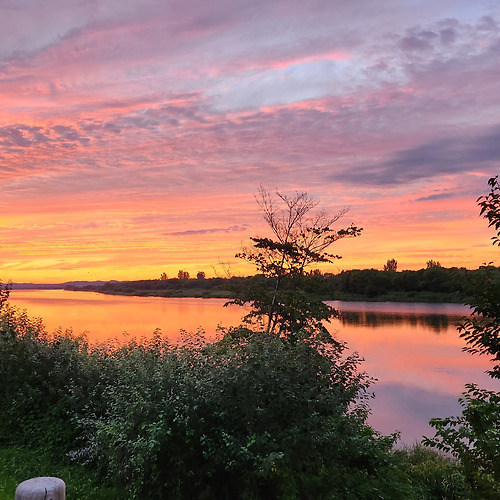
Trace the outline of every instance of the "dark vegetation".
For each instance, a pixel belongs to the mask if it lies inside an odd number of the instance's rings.
[[[472,293],[470,285],[483,273],[483,269],[471,270],[463,268],[446,268],[439,266],[432,266],[421,270],[385,271],[372,269],[344,271],[338,274],[322,274],[316,270],[301,277],[303,289],[309,294],[328,300],[392,301],[405,302],[447,302],[464,303]],[[113,282],[97,285],[90,285],[83,287],[66,287],[70,289],[95,291],[110,294],[146,296],[180,297],[235,298],[242,289],[262,288],[270,292],[274,285],[273,280],[261,274],[247,277],[192,279],[167,279]],[[500,268],[490,266],[489,271],[494,281],[500,281]]]
[[[158,332],[148,343],[92,347],[67,331],[48,336],[42,323],[8,305],[9,288],[0,286],[0,461],[0,489],[5,482],[6,499],[13,496],[12,484],[39,474],[57,475],[68,483],[68,498],[273,499],[449,499],[498,498],[497,454],[486,445],[488,436],[498,441],[498,399],[483,392],[470,394],[477,403],[488,399],[483,411],[462,416],[476,440],[457,441],[447,430],[452,421],[444,421],[433,444],[456,455],[458,461],[448,459],[422,447],[393,451],[397,435],[383,436],[367,425],[370,378],[360,368],[360,357],[349,352],[345,344],[331,338],[321,321],[338,314],[309,289],[312,277],[305,273],[305,266],[338,258],[325,250],[340,237],[356,236],[361,231],[354,227],[335,231],[329,224],[340,217],[310,216],[315,204],[303,193],[291,197],[260,191],[261,206],[274,238],[253,239],[254,246],[240,256],[255,263],[262,276],[255,286],[241,288],[233,301],[250,305],[252,310],[244,325],[224,331],[220,341],[208,345],[200,332],[187,335],[181,345],[172,345]],[[479,420],[487,427],[487,434],[477,437]],[[490,355],[494,353],[494,343],[484,342]],[[477,331],[463,326],[470,336]],[[479,308],[476,314],[487,320]]]

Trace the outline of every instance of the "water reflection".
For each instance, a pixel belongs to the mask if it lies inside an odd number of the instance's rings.
[[[155,330],[160,329],[173,343],[181,339],[181,330],[193,332],[203,329],[208,339],[216,338],[218,325],[226,327],[239,324],[245,311],[237,306],[223,307],[226,300],[222,299],[176,298],[112,296],[89,292],[76,292],[61,290],[15,290],[11,293],[10,302],[21,309],[26,309],[31,317],[42,317],[49,333],[59,328],[64,330],[70,328],[77,335],[84,334],[91,344],[116,339],[123,341],[132,339],[151,338]]]
[[[363,327],[377,328],[381,326],[388,325],[416,326],[423,325],[431,329],[436,333],[444,332],[451,327],[455,327],[462,316],[449,316],[442,314],[429,314],[419,315],[410,313],[406,314],[381,312],[353,311],[342,311],[340,321],[344,324],[348,324],[357,325]]]
[[[369,421],[377,429],[386,434],[397,430],[401,431],[402,443],[409,444],[420,440],[423,435],[434,435],[428,424],[431,418],[461,414],[458,398],[467,382],[476,382],[481,387],[499,390],[498,383],[489,378],[484,372],[488,367],[488,358],[472,356],[462,351],[464,344],[457,331],[456,322],[471,311],[468,307],[451,304],[335,303],[342,313],[341,318],[332,322],[332,329],[337,337],[347,342],[351,349],[358,351],[364,357],[363,370],[379,380],[371,387],[376,397],[370,403],[372,414]]]

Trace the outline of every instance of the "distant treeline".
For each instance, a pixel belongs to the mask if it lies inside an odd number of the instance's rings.
[[[469,270],[464,268],[433,266],[426,269],[395,271],[369,269],[344,271],[338,274],[324,274],[316,271],[304,277],[300,287],[307,293],[320,296],[325,300],[348,300],[438,302],[464,302],[468,294],[468,290],[479,270]],[[267,289],[273,287],[273,282],[260,275],[246,277],[181,279],[180,278],[113,282],[97,285],[90,285],[83,287],[67,287],[68,289],[89,290],[107,294],[172,297],[183,297],[232,298],[243,288],[259,286]],[[500,281],[500,268],[493,268],[493,278]]]
[[[467,296],[469,288],[479,270],[469,270],[465,268],[446,268],[439,266],[435,266],[414,271],[406,270],[398,272],[394,271],[381,271],[372,269],[364,270],[351,270],[326,278],[336,298],[347,300],[355,300],[361,296],[365,300],[439,301],[456,302],[463,302]],[[495,276],[499,278],[500,274],[496,268]]]

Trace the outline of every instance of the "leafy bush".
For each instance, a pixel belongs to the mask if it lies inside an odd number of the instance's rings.
[[[436,429],[436,436],[432,439],[425,438],[423,443],[446,453],[450,453],[458,458],[463,467],[466,479],[476,492],[483,498],[498,498],[500,494],[500,393],[477,388],[476,384],[466,384],[467,390],[459,400],[464,409],[460,417],[437,418],[430,421],[430,425]]]
[[[30,477],[47,474],[64,478],[74,498],[84,498],[88,490],[97,498],[351,498],[355,499],[390,498],[441,498],[428,492],[451,491],[456,486],[448,476],[461,471],[447,461],[426,468],[424,459],[417,467],[391,450],[396,436],[381,436],[366,424],[368,376],[359,372],[359,357],[348,354],[343,343],[326,343],[313,331],[292,343],[275,335],[240,328],[229,330],[218,343],[206,344],[201,334],[187,335],[182,346],[170,346],[158,331],[151,341],[120,346],[104,346],[91,350],[82,339],[74,338],[69,332],[48,336],[40,321],[30,320],[26,314],[7,307],[0,314],[0,375],[6,383],[0,385],[3,423],[0,429],[0,496],[5,493],[11,498],[13,485]],[[450,482],[448,489],[438,489],[439,476]],[[70,464],[70,458],[84,464],[87,472]]]
[[[343,356],[344,346],[325,345],[313,336],[303,342],[290,343],[275,335],[236,329],[228,332],[220,342],[203,346],[170,347],[159,339],[154,346],[131,345],[114,353],[120,381],[104,391],[109,404],[107,415],[96,423],[97,457],[110,464],[110,474],[118,479],[130,498],[156,498],[168,491],[171,498],[330,498],[335,490],[340,497],[350,491],[359,493],[358,498],[371,498],[374,490],[395,488],[383,480],[383,469],[389,470],[389,452],[395,438],[381,436],[366,425],[367,408],[364,402],[355,403],[369,383],[367,376],[357,371],[358,356]]]
[[[49,450],[56,456],[63,456],[76,445],[81,434],[74,416],[88,408],[93,411],[103,402],[99,395],[101,385],[105,383],[102,367],[97,361],[96,355],[91,353],[84,339],[73,336],[70,331],[59,331],[49,336],[41,320],[29,318],[25,311],[21,311],[7,305],[2,310],[0,316],[0,378],[0,413],[2,417],[2,425],[0,429],[0,446],[28,445],[33,448],[39,447]]]

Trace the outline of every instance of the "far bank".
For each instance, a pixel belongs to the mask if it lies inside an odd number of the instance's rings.
[[[471,270],[464,268],[448,268],[434,266],[426,269],[398,271],[368,269],[344,271],[338,274],[325,274],[315,271],[303,277],[300,286],[303,293],[326,300],[384,302],[462,303],[467,302],[470,287],[483,269]],[[243,292],[257,287],[267,291],[273,287],[273,281],[259,275],[244,277],[216,278],[206,278],[200,273],[196,279],[167,278],[163,274],[162,279],[127,281],[115,281],[87,283],[83,282],[63,284],[62,288],[69,290],[90,291],[113,295],[171,297],[219,298],[232,299]],[[500,281],[500,268],[490,268],[493,279]]]

